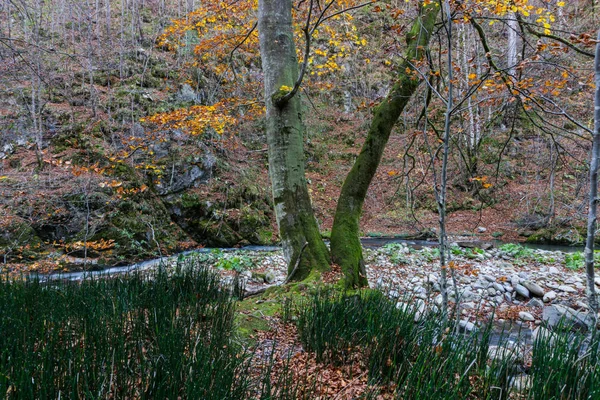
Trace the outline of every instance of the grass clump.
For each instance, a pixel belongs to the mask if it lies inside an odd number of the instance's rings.
[[[401,307],[397,307],[382,295],[371,291],[352,295],[324,291],[296,307],[296,321],[301,341],[307,350],[314,352],[316,359],[326,363],[342,364],[357,359],[356,352],[361,355],[360,362],[367,367],[371,388],[365,398],[377,398],[384,391],[389,398],[419,400],[494,399],[563,400],[600,399],[600,369],[597,365],[600,347],[598,337],[561,330],[537,337],[533,347],[531,367],[526,361],[528,357],[520,346],[504,336],[504,332],[493,332],[492,324],[472,333],[460,333],[454,321],[434,312],[415,319],[421,310],[406,300]],[[490,346],[492,338],[497,345]]]
[[[301,341],[306,348],[314,352],[318,361],[342,363],[352,358],[353,351],[363,353],[363,361],[368,367],[370,383],[377,386],[388,385],[396,388],[394,392],[398,399],[465,399],[469,398],[492,399],[497,388],[508,393],[508,357],[494,361],[494,369],[490,373],[487,355],[490,331],[470,335],[452,334],[454,326],[439,315],[431,314],[415,323],[415,319],[418,309],[412,306],[398,308],[380,293],[370,292],[347,296],[321,292],[309,302],[298,307],[297,324]]]
[[[248,374],[241,373],[248,368],[250,355],[236,344],[234,326],[235,303],[230,289],[221,285],[217,276],[191,258],[180,264],[170,276],[162,271],[146,276],[136,275],[111,279],[97,279],[80,282],[42,282],[35,280],[11,281],[0,278],[0,392],[10,399],[55,398],[167,398],[237,399],[244,398],[250,384]]]
[[[581,333],[560,330],[556,332],[545,331],[538,335],[534,343],[531,373],[531,384],[527,398],[532,400],[595,399],[600,399],[600,371],[599,360],[600,343],[598,335],[587,336]]]

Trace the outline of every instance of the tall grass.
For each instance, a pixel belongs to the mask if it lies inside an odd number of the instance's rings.
[[[315,380],[297,370],[292,357],[287,360],[275,359],[276,346],[263,352],[246,349],[237,338],[235,322],[235,295],[241,287],[223,287],[219,278],[197,258],[183,260],[168,274],[161,270],[151,274],[87,280],[82,282],[42,282],[34,280],[11,281],[0,277],[0,396],[9,399],[79,398],[200,399],[244,399],[279,400],[311,399],[320,391]],[[525,373],[522,357],[514,357],[513,347],[501,340],[494,357],[490,357],[491,328],[471,334],[460,334],[450,319],[431,313],[415,322],[416,307],[398,308],[380,293],[369,291],[359,294],[347,295],[332,291],[322,291],[299,303],[284,302],[283,319],[296,321],[301,343],[321,362],[341,365],[359,360],[366,367],[373,388],[364,398],[377,398],[379,390],[391,391],[396,399],[417,400],[494,399],[567,400],[600,398],[600,372],[598,365],[599,337],[559,330],[550,334],[538,335],[534,344],[528,386],[517,394],[510,385],[516,376]]]
[[[600,399],[600,373],[599,358],[600,343],[597,334],[591,336],[578,332],[570,332],[563,329],[553,332],[546,331],[535,339],[534,346],[531,372],[532,384],[528,394],[528,399],[537,400],[589,399],[591,400]]]
[[[458,333],[455,324],[438,314],[431,313],[415,323],[416,307],[399,309],[381,294],[371,292],[352,296],[321,292],[297,307],[297,322],[301,340],[306,348],[314,352],[317,359],[325,362],[342,363],[351,358],[351,352],[360,351],[369,370],[370,381],[377,386],[393,384],[395,398],[417,400],[495,399],[524,398],[533,400],[560,399],[600,399],[600,369],[597,365],[599,345],[598,338],[562,331],[539,336],[534,344],[532,366],[527,379],[531,384],[517,392],[512,385],[517,376],[522,376],[528,367],[517,354],[514,343],[504,340],[502,332],[493,332],[491,323],[482,331],[469,334]],[[491,352],[490,340],[493,334],[500,345]],[[375,389],[368,398],[377,398]]]
[[[240,373],[247,369],[250,358],[233,340],[234,306],[230,290],[221,286],[218,277],[191,259],[180,265],[171,276],[161,271],[149,276],[132,276],[109,279],[86,280],[80,283],[0,280],[0,396],[17,399],[50,398],[165,398],[244,399],[249,384],[248,374]]]

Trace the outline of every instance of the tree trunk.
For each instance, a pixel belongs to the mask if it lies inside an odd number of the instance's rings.
[[[433,31],[439,8],[435,1],[419,9],[419,15],[407,36],[407,49],[405,55],[405,60],[399,68],[400,72],[396,82],[387,97],[375,108],[372,122],[360,153],[344,182],[338,202],[331,237],[332,262],[339,264],[344,273],[346,287],[361,287],[367,284],[361,245],[358,237],[360,216],[367,190],[377,169],[392,129],[406,105],[422,80],[420,76],[412,73],[415,63],[423,59]]]
[[[585,258],[587,281],[587,294],[590,308],[595,321],[597,319],[598,307],[598,302],[595,289],[594,252],[594,241],[597,222],[598,180],[598,172],[600,161],[600,32],[599,30],[595,58],[595,82],[596,86],[595,97],[595,110],[594,114],[595,122],[593,137],[593,144],[590,168],[590,183],[589,204]]]
[[[293,36],[291,14],[292,0],[260,0],[259,6],[258,24],[261,56],[264,75],[269,171],[277,221],[284,254],[288,263],[288,278],[299,280],[306,278],[313,270],[323,271],[329,269],[329,253],[321,237],[313,212],[305,178],[303,144],[305,129],[302,120],[302,107],[299,93],[283,103],[279,100],[287,91],[281,86],[293,87],[298,77],[298,64]]]

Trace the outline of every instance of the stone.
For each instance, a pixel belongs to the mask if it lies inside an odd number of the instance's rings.
[[[496,278],[494,276],[487,274],[482,276],[484,277],[483,278],[488,281],[491,282],[495,282],[496,280]]]
[[[550,274],[555,275],[560,274],[560,272],[558,268],[554,267],[549,267],[548,272]]]
[[[579,300],[575,302],[575,306],[580,309],[590,310],[589,309],[589,305],[586,303],[580,300]]]
[[[492,285],[493,288],[497,291],[501,293],[504,293],[506,290],[503,285],[499,284],[501,283],[494,282]]]
[[[275,274],[273,271],[269,271],[265,273],[264,279],[265,283],[269,284],[274,282],[276,278]]]
[[[574,293],[578,291],[574,288],[570,286],[566,285],[560,285],[557,289],[561,291],[569,293]]]
[[[518,273],[518,275],[521,280],[525,280],[529,279],[529,276],[527,272],[522,271]]]
[[[479,280],[473,284],[472,287],[475,289],[487,289],[490,283],[484,280]]]
[[[537,298],[533,298],[529,301],[528,306],[534,308],[539,308],[544,307],[544,305],[543,301]]]
[[[488,294],[491,296],[495,296],[496,294],[496,290],[492,287],[491,287],[487,289]]]
[[[478,227],[477,228],[477,232],[479,233],[483,233],[487,231],[488,230],[484,227],[480,227],[482,226]]]
[[[543,289],[540,286],[533,282],[529,281],[523,281],[521,284],[528,289],[531,295],[538,297],[543,297],[545,293]]]
[[[520,284],[521,279],[520,279],[518,275],[512,275],[510,279],[511,283],[514,289],[519,283]]]
[[[543,302],[546,303],[550,302],[555,299],[557,298],[557,293],[554,291],[548,291],[543,297]]]
[[[476,328],[475,324],[472,323],[467,320],[460,320],[459,323],[459,331],[468,333],[473,332]]]
[[[558,283],[552,282],[546,282],[546,287],[553,289],[559,289],[557,288],[561,285],[556,284]]]
[[[542,326],[539,326],[533,331],[532,336],[532,341],[534,342],[539,339],[543,339],[548,338],[552,335],[552,332]]]
[[[519,312],[519,318],[524,321],[534,321],[535,319],[531,313],[523,311]]]
[[[525,298],[530,298],[530,294],[528,289],[520,284],[517,284],[514,289],[515,289],[516,294],[517,294]]]
[[[565,306],[555,304],[550,306],[545,307],[543,313],[543,319],[548,327],[552,328],[562,324],[567,327],[582,330],[589,330],[593,325],[594,321],[593,316],[586,312],[582,311],[578,311]]]
[[[423,317],[426,312],[426,305],[424,301],[420,299],[416,299],[413,303],[399,302],[396,304],[396,308],[405,312],[410,313],[414,313],[414,321],[417,322]]]

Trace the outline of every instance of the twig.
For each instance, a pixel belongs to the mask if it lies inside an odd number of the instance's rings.
[[[287,277],[282,284],[283,285],[287,284],[289,282],[296,272],[299,266],[302,255],[304,251],[308,244],[308,242],[305,242],[299,253],[295,263],[295,265],[291,272]]]

